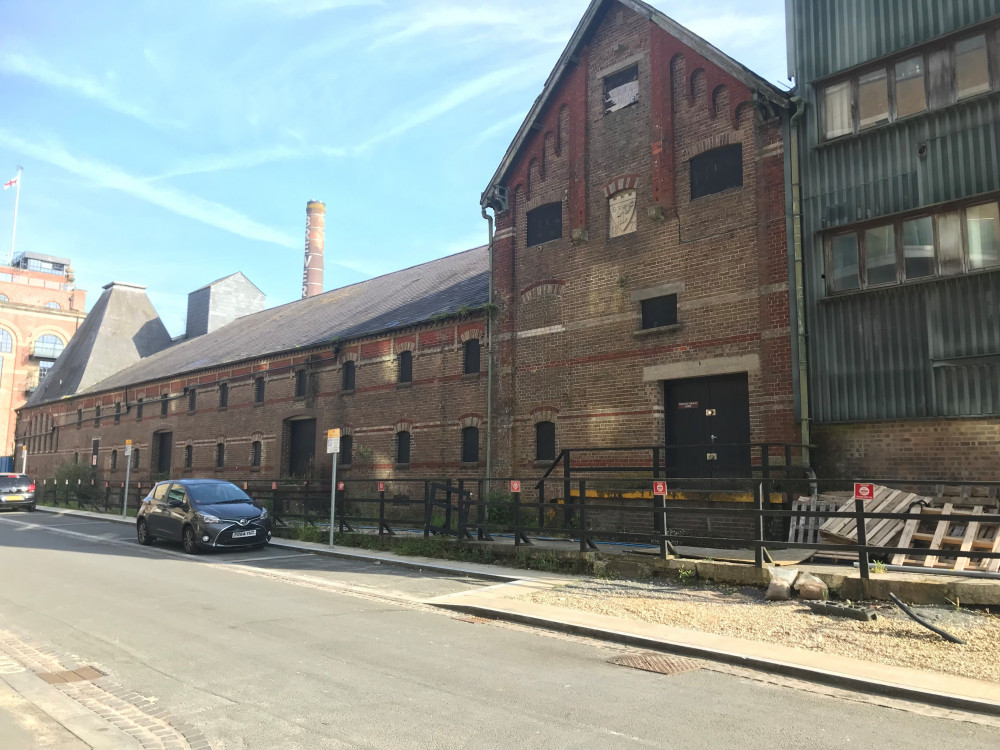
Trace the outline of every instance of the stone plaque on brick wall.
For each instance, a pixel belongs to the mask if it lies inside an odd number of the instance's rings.
[[[636,231],[636,191],[632,189],[618,191],[609,198],[609,212],[610,220],[609,237],[615,237],[631,233]]]

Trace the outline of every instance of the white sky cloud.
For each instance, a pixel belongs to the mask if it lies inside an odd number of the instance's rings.
[[[166,126],[177,127],[181,124],[156,117],[145,109],[121,98],[109,88],[94,78],[84,75],[69,75],[59,70],[43,59],[8,52],[0,57],[0,72],[30,78],[47,86],[72,92],[79,96],[95,101],[112,110],[157,127]]]
[[[224,205],[168,187],[155,185],[102,162],[74,156],[56,144],[41,144],[25,140],[0,128],[0,145],[23,155],[63,169],[101,187],[118,191],[176,214],[245,238],[297,249],[302,245],[302,240],[262,224]]]

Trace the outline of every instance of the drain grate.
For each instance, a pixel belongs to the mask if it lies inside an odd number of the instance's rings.
[[[463,616],[461,617],[457,617],[458,620],[474,624],[488,624],[494,621],[489,618],[474,616]]]
[[[53,684],[94,680],[105,675],[102,671],[90,666],[85,666],[72,671],[65,671],[37,673],[40,678],[48,683]]]
[[[701,663],[696,660],[680,657],[657,654],[634,654],[614,658],[608,663],[663,674],[674,674],[701,669]]]

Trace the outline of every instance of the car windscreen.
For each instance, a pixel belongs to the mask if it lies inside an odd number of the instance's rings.
[[[248,495],[235,485],[228,483],[207,483],[205,484],[192,484],[184,486],[191,500],[196,504],[207,505],[229,502],[252,502]]]
[[[25,488],[32,483],[28,477],[0,477],[0,491],[3,491],[16,488]]]

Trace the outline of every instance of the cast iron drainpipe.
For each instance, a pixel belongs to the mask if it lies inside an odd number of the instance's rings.
[[[493,263],[494,241],[494,219],[488,213],[484,205],[481,209],[481,215],[488,223],[489,287],[487,313],[487,350],[488,354],[487,413],[486,471],[487,487],[486,492],[489,497],[492,462],[491,464],[492,413],[493,359],[492,344],[493,312]]]

